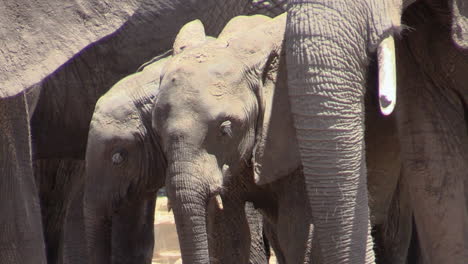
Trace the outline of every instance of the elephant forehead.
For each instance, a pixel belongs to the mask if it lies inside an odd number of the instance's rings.
[[[138,112],[133,103],[130,99],[123,96],[109,96],[105,98],[101,97],[96,105],[91,124],[102,127],[104,129],[109,129],[113,126],[123,128],[127,130],[131,127],[135,129],[139,129],[142,124]]]
[[[179,89],[187,93],[193,93],[202,94],[206,92],[214,96],[222,96],[226,94],[230,94],[237,93],[245,80],[243,77],[243,65],[234,63],[227,60],[218,60],[202,65],[196,65],[190,64],[182,65],[169,72],[163,77],[162,86],[167,87]]]
[[[88,140],[88,144],[87,148],[89,151],[94,150],[111,151],[117,147],[127,148],[132,145],[136,144],[136,139],[135,135],[140,131],[130,123],[112,122],[108,122],[110,121],[102,119],[98,121],[93,120],[90,125]]]
[[[212,46],[208,45],[198,48],[196,48],[185,51],[176,57],[175,58],[167,69],[167,72],[175,72],[192,74],[195,73],[201,73],[210,74],[218,76],[228,76],[238,72],[242,69],[243,66],[241,61],[237,57],[235,53],[230,49],[224,47]]]

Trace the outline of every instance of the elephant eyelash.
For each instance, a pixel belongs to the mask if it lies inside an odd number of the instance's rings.
[[[233,134],[232,132],[231,121],[227,120],[228,121],[224,121],[220,126],[222,135],[226,135],[232,138]]]

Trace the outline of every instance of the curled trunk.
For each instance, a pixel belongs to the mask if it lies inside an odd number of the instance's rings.
[[[373,244],[370,232],[364,147],[364,102],[365,62],[359,58],[366,58],[366,41],[359,36],[353,36],[354,32],[346,32],[347,24],[357,22],[348,20],[332,7],[325,4],[307,3],[293,0],[289,7],[286,33],[287,47],[288,78],[289,94],[305,177],[309,201],[311,208],[317,237],[320,244],[322,258],[324,263],[374,263]]]

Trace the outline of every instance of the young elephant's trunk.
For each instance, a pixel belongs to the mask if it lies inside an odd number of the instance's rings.
[[[177,161],[169,164],[167,175],[167,182],[166,186],[168,194],[173,210],[175,216],[176,224],[182,255],[183,263],[200,264],[204,264],[209,263],[208,243],[206,226],[207,194],[203,190],[205,186],[200,180],[200,177],[193,175],[187,167],[194,166],[191,162],[185,162]]]
[[[88,189],[85,193],[84,202],[84,212],[86,236],[89,260],[91,264],[106,264],[111,263],[111,239],[112,221],[107,209],[104,202],[99,201],[103,199],[96,199],[95,195],[99,195],[99,192],[89,192]]]

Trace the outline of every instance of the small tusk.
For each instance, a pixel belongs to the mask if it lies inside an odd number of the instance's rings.
[[[219,209],[223,210],[223,202],[221,197],[218,193],[218,195],[216,195],[215,200],[216,198],[216,202],[217,204]]]
[[[378,47],[377,54],[378,58],[379,76],[379,99],[380,109],[383,115],[390,115],[393,111],[395,107],[396,101],[396,73],[395,50],[394,37],[390,35],[381,42]]]

